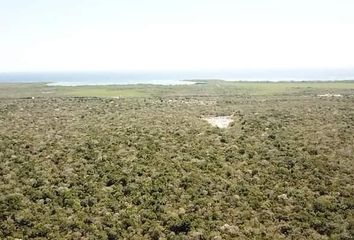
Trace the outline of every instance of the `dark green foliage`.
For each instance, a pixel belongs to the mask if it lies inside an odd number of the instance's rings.
[[[249,97],[226,96],[114,99],[86,98],[1,99],[0,107],[0,239],[229,239],[352,239],[354,234],[354,148],[354,98],[350,96],[325,99],[314,96],[285,96]],[[201,116],[233,114],[234,123],[228,129],[216,129],[203,120]]]

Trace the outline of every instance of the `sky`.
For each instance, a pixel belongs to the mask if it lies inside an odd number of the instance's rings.
[[[183,71],[188,70],[205,71],[210,70],[316,68],[354,68],[354,0],[177,0],[35,0],[0,0],[0,72],[37,71]]]

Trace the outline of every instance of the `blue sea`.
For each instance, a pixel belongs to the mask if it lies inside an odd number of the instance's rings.
[[[117,85],[140,84],[177,85],[175,84],[189,84],[193,82],[183,80],[204,80],[217,79],[229,81],[324,81],[347,80],[354,80],[354,68],[352,69],[303,69],[281,70],[243,70],[221,71],[209,71],[161,72],[28,72],[6,73],[0,73],[0,83],[35,83],[42,82],[54,86],[69,86],[92,85]]]

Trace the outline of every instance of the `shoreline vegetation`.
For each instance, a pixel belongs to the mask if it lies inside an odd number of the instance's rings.
[[[44,83],[22,84],[0,83],[0,239],[169,239],[219,240],[227,239],[353,239],[354,232],[354,81],[298,82],[234,82],[214,80],[199,84],[165,86],[153,85],[79,86],[73,87],[48,86]],[[229,119],[225,128],[213,127],[204,118]]]
[[[17,97],[41,97],[62,96],[85,97],[163,97],[170,96],[217,95],[250,95],[254,96],[267,95],[280,95],[284,94],[288,95],[305,94],[309,95],[324,94],[332,94],[334,91],[343,93],[350,92],[354,89],[354,80],[322,81],[237,81],[211,80],[201,80],[196,79],[192,80],[181,80],[194,83],[195,84],[179,85],[132,84],[124,85],[103,85],[63,86],[47,85],[51,82],[35,83],[0,83],[0,98]]]

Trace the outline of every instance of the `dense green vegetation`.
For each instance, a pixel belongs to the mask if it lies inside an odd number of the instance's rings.
[[[193,86],[127,86],[59,88],[42,85],[0,85],[0,239],[256,239],[354,239],[354,83],[295,83],[226,83],[218,81]],[[202,116],[233,115],[234,121],[229,128],[221,129],[210,126]],[[328,92],[341,94],[341,97],[317,97]],[[75,92],[82,96],[90,95],[103,97],[75,97]],[[120,99],[111,97],[119,93]]]

